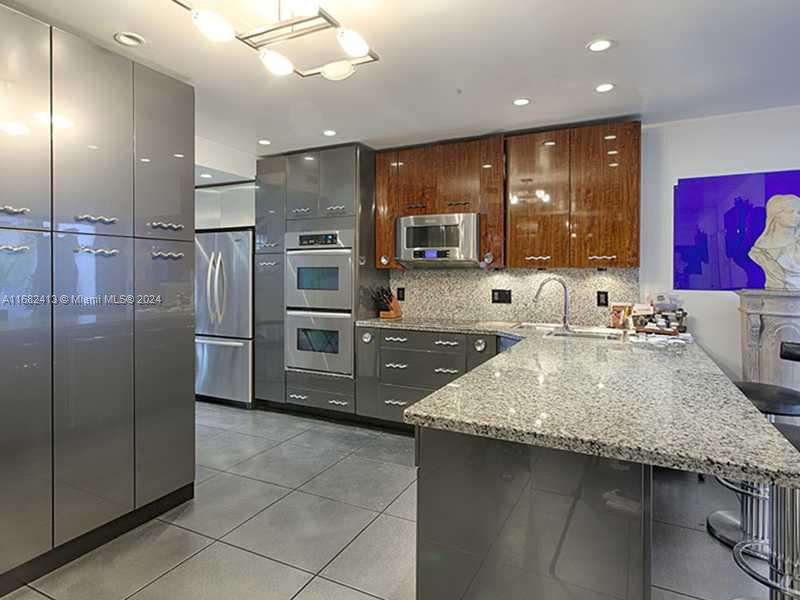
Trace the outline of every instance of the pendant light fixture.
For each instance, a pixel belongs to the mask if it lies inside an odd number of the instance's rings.
[[[281,10],[282,0],[277,0],[278,21],[274,23],[240,34],[219,14],[202,8],[195,8],[183,0],[170,0],[189,12],[196,27],[210,40],[220,43],[236,39],[259,53],[259,57],[269,73],[281,77],[294,73],[303,78],[319,75],[331,81],[341,81],[353,75],[358,66],[378,61],[379,57],[359,33],[343,26],[314,0],[291,0],[291,17],[282,19]],[[337,40],[347,58],[329,62],[320,66],[307,69],[298,68],[287,55],[274,49],[278,44],[318,33],[335,28]]]

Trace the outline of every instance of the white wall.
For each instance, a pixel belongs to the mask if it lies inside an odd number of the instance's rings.
[[[651,125],[644,128],[642,146],[642,204],[640,289],[643,299],[649,292],[672,291],[673,203],[673,187],[679,178],[793,169],[800,169],[800,105],[784,108]],[[738,309],[738,296],[732,292],[681,291],[679,295],[690,314],[690,326],[699,343],[732,378],[741,379],[740,327]]]

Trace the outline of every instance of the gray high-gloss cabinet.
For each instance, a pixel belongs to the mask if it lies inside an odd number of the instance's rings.
[[[318,215],[325,216],[355,215],[356,207],[356,146],[347,146],[325,150],[319,152],[319,202]]]
[[[133,305],[119,298],[133,294],[133,238],[57,233],[54,240],[54,295],[67,297],[68,301],[59,303],[53,308],[54,454],[54,535],[57,546],[131,511],[134,507]]]
[[[194,479],[194,312],[193,297],[194,275],[194,243],[184,242],[137,239],[135,243],[135,378],[135,454],[136,508],[140,507],[191,483]]]
[[[284,300],[283,296],[284,254],[260,254],[255,257],[255,300],[254,307],[255,329],[254,360],[255,397],[259,399],[285,403],[284,354]]]
[[[49,229],[51,223],[50,204],[50,133],[47,121],[50,110],[50,81],[49,26],[0,5],[0,183],[0,227],[15,227],[33,229]]]
[[[135,217],[135,236],[140,237],[193,241],[194,226],[194,87],[140,65],[133,64],[135,143],[134,177],[135,185],[134,211]]]
[[[0,229],[0,362],[0,376],[4,389],[0,403],[0,526],[0,574],[50,549],[52,525],[51,408],[51,326],[50,305],[45,301],[37,303],[36,298],[51,294],[51,238],[49,233]],[[26,301],[21,296],[33,296]]]
[[[286,214],[288,219],[306,218],[318,216],[320,185],[320,154],[312,152],[287,155],[287,166]]]
[[[257,164],[257,173],[255,207],[256,239],[255,253],[264,253],[283,252],[284,246],[286,207],[286,169],[287,159],[283,156],[277,156],[260,159]]]
[[[104,234],[133,235],[133,67],[132,62],[64,31],[52,29],[53,73],[53,212],[54,228],[63,231]]]

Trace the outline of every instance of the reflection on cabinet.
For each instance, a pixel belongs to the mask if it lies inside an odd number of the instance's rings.
[[[255,207],[256,239],[255,253],[265,253],[282,252],[284,248],[286,197],[286,156],[276,156],[260,159],[257,164],[257,173]]]
[[[571,131],[571,236],[570,245],[571,267],[636,267],[639,263],[640,152],[640,122],[623,122],[576,128]]]
[[[48,116],[50,112],[50,54],[40,50],[49,47],[49,26],[0,5],[0,80],[2,84],[0,138],[0,227],[13,227],[33,229],[49,229],[51,221],[50,208],[50,133],[48,125]],[[3,562],[0,557],[0,573]]]
[[[398,183],[398,196],[399,216],[436,213],[437,204],[437,180],[439,160],[439,146],[422,146],[398,151],[397,156],[397,164],[399,176]]]
[[[375,226],[376,250],[376,268],[400,268],[396,260],[395,243],[395,221],[399,213],[398,200],[399,172],[397,152],[381,152],[376,154],[376,170],[375,209],[376,213]]]
[[[287,183],[286,202],[287,218],[292,219],[314,217],[318,215],[318,209],[320,186],[319,153],[313,152],[294,154],[287,156]]]
[[[0,307],[0,379],[4,387],[0,410],[0,471],[3,477],[0,487],[0,573],[7,571],[51,549],[52,538],[51,401],[51,313],[49,304],[15,304],[3,303]],[[13,298],[20,295],[47,296],[51,295],[51,233],[0,229],[0,298]]]
[[[94,299],[133,294],[133,238],[57,233],[54,242],[54,295],[85,299],[56,304],[53,309],[54,453],[54,535],[56,546],[125,514],[134,508],[133,307],[132,303],[118,303]]]
[[[52,88],[53,214],[54,228],[59,230],[102,234],[133,235],[133,65],[130,61],[64,31],[52,29]],[[45,128],[49,121],[48,114],[41,115]]]
[[[135,304],[135,429],[136,443],[135,472],[136,508],[140,507],[194,481],[194,332],[193,292],[194,280],[194,244],[190,242],[164,241],[137,239],[135,243],[135,293],[140,300]]]
[[[255,286],[254,290],[255,304],[254,308],[255,328],[254,359],[255,397],[259,399],[285,403],[284,382],[284,301],[283,296],[284,254],[259,254],[255,260]]]
[[[135,236],[192,241],[194,232],[194,87],[135,63],[133,68],[134,86],[135,157],[134,168],[135,178]]]
[[[508,253],[507,262],[510,267],[537,268],[569,267],[570,175],[570,130],[562,130],[507,137],[508,184]]]

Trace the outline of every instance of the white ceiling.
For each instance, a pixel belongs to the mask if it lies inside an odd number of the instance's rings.
[[[236,41],[221,45],[206,40],[192,25],[189,14],[169,0],[10,0],[12,4],[187,81],[196,87],[197,135],[255,155],[356,140],[378,148],[446,138],[624,115],[641,115],[646,123],[800,103],[800,84],[796,74],[796,60],[800,53],[800,13],[797,0],[498,0],[487,2],[444,0],[322,0],[322,5],[340,22],[359,31],[382,57],[379,63],[363,66],[351,79],[333,83],[320,78],[275,78],[266,74],[255,52]],[[242,29],[267,23],[275,14],[275,0],[196,0],[201,7],[214,7]],[[286,43],[282,50],[303,68],[342,56],[331,33]],[[128,51],[110,41],[113,33],[124,30],[140,33],[148,44]],[[583,48],[589,40],[607,35],[620,45],[602,54],[591,54]],[[606,81],[617,83],[617,90],[604,96],[593,92],[595,84]],[[524,96],[534,98],[528,108],[513,107],[510,100]],[[324,138],[320,132],[328,127],[340,132],[336,138]],[[258,146],[259,138],[271,139],[271,147]]]

